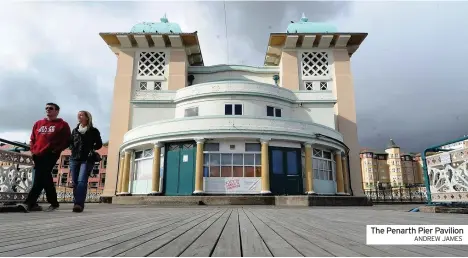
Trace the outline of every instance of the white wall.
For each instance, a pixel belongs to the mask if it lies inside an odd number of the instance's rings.
[[[242,71],[229,71],[225,72],[220,72],[208,74],[193,74],[195,78],[192,84],[196,84],[216,81],[223,80],[249,80],[274,85],[273,74],[269,73],[263,74],[246,72]]]
[[[335,129],[335,123],[333,105],[332,103],[303,104],[302,107],[297,104],[290,104],[286,102],[262,97],[242,96],[235,96],[231,97],[212,97],[189,101],[178,104],[175,111],[175,118],[184,118],[185,109],[198,106],[198,115],[203,116],[224,115],[224,108],[225,104],[243,104],[243,115],[248,116],[263,117],[267,117],[267,106],[271,106],[282,109],[282,118],[316,123]]]
[[[175,118],[175,108],[173,104],[147,104],[143,105],[133,105],[131,112],[132,115],[131,120],[131,129],[141,125],[156,121],[171,119]]]
[[[292,111],[291,117],[296,120],[313,122],[319,124],[335,129],[335,122],[334,103],[319,103],[317,104],[303,104],[302,107],[300,106],[295,107]]]
[[[209,97],[181,103],[177,105],[175,113],[176,118],[180,118],[184,117],[185,109],[198,106],[199,117],[200,116],[225,115],[225,104],[243,104],[243,115],[250,116],[255,116],[266,117],[266,106],[272,106],[282,108],[282,117],[287,118],[291,118],[291,104],[282,101],[260,97],[246,96],[234,96],[230,97],[226,96],[221,97]]]

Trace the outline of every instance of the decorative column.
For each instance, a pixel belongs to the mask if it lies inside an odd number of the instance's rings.
[[[261,194],[271,194],[270,188],[269,173],[269,140],[267,139],[261,139],[261,190]]]
[[[306,182],[306,194],[313,194],[315,193],[313,189],[313,162],[312,151],[312,147],[310,143],[306,143],[304,144],[305,148],[305,162]]]
[[[337,194],[341,194],[340,195],[344,194],[343,173],[342,158],[341,151],[339,151],[335,153],[336,171],[336,176],[337,190]]]
[[[152,192],[148,195],[159,195],[161,192],[159,188],[160,186],[160,170],[161,150],[162,144],[158,142],[154,144],[153,153],[152,177]]]
[[[122,191],[123,174],[124,168],[124,153],[121,153],[120,156],[118,175],[117,193],[120,194]]]
[[[195,189],[193,193],[196,194],[203,194],[204,190],[203,189],[203,174],[204,152],[203,154],[204,148],[204,139],[195,139],[197,143],[196,158],[195,182]]]
[[[343,156],[342,160],[343,178],[344,184],[343,182],[344,188],[344,193],[347,195],[349,195],[349,173],[347,163],[347,155]]]
[[[122,188],[121,195],[130,195],[129,190],[129,180],[130,168],[131,162],[132,150],[125,150],[124,163],[123,169],[122,184]]]

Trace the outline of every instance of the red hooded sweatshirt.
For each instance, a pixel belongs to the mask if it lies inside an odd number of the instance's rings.
[[[30,150],[32,154],[39,156],[52,152],[59,154],[65,149],[69,146],[71,135],[71,131],[68,123],[61,119],[56,119],[52,121],[45,119],[37,121],[34,125],[33,128],[30,141]]]

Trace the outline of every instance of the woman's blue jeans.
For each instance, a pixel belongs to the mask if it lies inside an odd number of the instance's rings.
[[[87,193],[87,188],[88,180],[90,173],[94,166],[94,162],[84,161],[70,160],[70,168],[72,176],[73,185],[74,185],[73,191],[74,199],[74,204],[79,205],[84,208],[84,205]]]

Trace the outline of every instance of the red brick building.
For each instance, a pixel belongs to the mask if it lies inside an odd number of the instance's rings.
[[[107,155],[108,147],[104,145],[100,150],[96,151],[101,155],[102,158],[101,162],[96,162],[89,179],[88,184],[90,188],[97,188],[101,190],[104,188],[106,175],[107,159]],[[69,164],[69,160],[71,151],[67,149],[62,152],[60,157],[57,163],[52,172],[53,177],[55,182],[57,186],[65,186],[71,182],[71,174]]]

